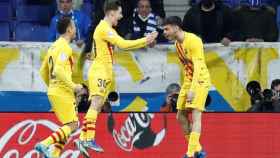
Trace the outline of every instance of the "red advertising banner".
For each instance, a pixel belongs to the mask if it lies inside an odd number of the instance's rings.
[[[157,113],[153,114],[149,113],[116,113],[112,114],[101,114],[97,123],[97,142],[104,148],[105,153],[99,153],[91,152],[92,158],[173,158],[181,158],[184,154],[187,147],[181,129],[176,120],[175,114],[171,114]],[[208,153],[207,158],[280,158],[280,114],[244,113],[205,113],[203,117],[203,131],[201,139],[204,148]],[[41,157],[33,148],[36,143],[46,137],[58,128],[60,124],[57,121],[53,113],[0,113],[0,158],[37,158]],[[73,144],[73,139],[78,137],[79,131],[76,131],[62,154],[61,158],[74,158],[81,157]]]

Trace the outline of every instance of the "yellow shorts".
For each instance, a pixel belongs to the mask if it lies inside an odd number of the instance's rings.
[[[64,124],[66,124],[72,122],[78,121],[78,116],[77,107],[75,103],[75,99],[74,96],[66,96],[68,95],[62,96],[52,95],[48,95],[48,97],[52,107],[52,109],[60,122]]]
[[[94,71],[89,71],[88,78],[89,88],[90,96],[92,96],[96,95],[101,96],[105,98],[106,98],[110,91],[111,91],[112,79],[112,74],[108,73],[107,73],[106,69],[104,69],[100,67],[96,68],[95,67]]]
[[[187,99],[187,94],[189,90],[190,89],[183,86],[182,87],[179,94],[177,102],[177,109],[180,110],[193,109],[197,109],[201,111],[204,111],[205,109],[205,105],[208,94],[209,88],[208,86],[201,86],[197,87],[194,91],[194,98],[192,102],[190,103],[186,101]]]

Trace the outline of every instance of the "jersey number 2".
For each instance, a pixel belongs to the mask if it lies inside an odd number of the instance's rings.
[[[55,78],[54,71],[53,73],[54,69],[54,62],[52,56],[50,56],[48,61],[49,65],[50,78],[53,79]]]

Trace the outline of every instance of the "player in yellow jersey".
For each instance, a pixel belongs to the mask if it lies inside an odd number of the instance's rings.
[[[184,32],[181,27],[182,23],[180,18],[176,16],[171,16],[165,20],[163,25],[164,29],[164,36],[170,40],[175,40],[176,51],[180,61],[184,67],[185,73],[184,82],[181,88],[178,99],[177,104],[177,110],[178,108],[177,117],[178,121],[182,127],[186,139],[188,144],[188,149],[183,158],[204,158],[207,154],[203,151],[199,140],[201,132],[201,119],[202,113],[205,109],[205,104],[208,93],[210,86],[210,77],[205,61],[202,40],[197,36],[191,33]],[[192,123],[188,118],[188,114],[191,114],[192,118]]]
[[[48,87],[47,94],[53,110],[58,119],[63,125],[58,130],[42,141],[35,145],[35,149],[41,153],[48,158],[58,158],[63,148],[72,132],[78,128],[78,119],[75,102],[74,92],[78,93],[82,90],[82,86],[78,84],[73,83],[72,78],[73,61],[72,50],[69,44],[75,37],[76,31],[75,25],[73,21],[69,18],[60,18],[57,24],[57,30],[61,35],[51,46],[48,50],[46,57],[45,57],[40,70],[41,77],[47,86]],[[54,145],[54,149],[51,153],[50,148],[51,145]]]
[[[115,31],[113,27],[117,26],[118,22],[122,17],[122,8],[118,2],[110,2],[104,5],[105,18],[100,22],[96,28],[93,37],[93,50],[95,57],[91,66],[88,73],[89,88],[90,94],[91,104],[89,109],[84,119],[82,129],[80,136],[80,140],[76,140],[75,143],[77,147],[83,154],[88,156],[86,149],[90,149],[94,150],[98,152],[103,152],[103,149],[96,143],[95,138],[95,134],[96,122],[99,111],[100,112],[104,102],[106,100],[107,96],[110,91],[110,87],[112,83],[113,79],[113,65],[114,61],[113,56],[113,46],[117,46],[123,49],[135,49],[139,48],[144,47],[154,42],[158,34],[156,31],[140,39],[134,40],[125,40]]]

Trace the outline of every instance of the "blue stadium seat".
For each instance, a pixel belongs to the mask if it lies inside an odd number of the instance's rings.
[[[34,23],[17,23],[16,26],[15,33],[15,37],[16,41],[39,41],[43,42],[48,41],[48,36],[49,30],[48,26],[44,25],[42,25]]]
[[[277,14],[276,12],[277,16],[276,14],[276,19],[278,30],[279,33],[280,29],[280,6],[278,6],[277,9]],[[280,41],[280,33],[279,36],[278,41]]]
[[[10,39],[10,30],[9,23],[7,22],[0,22],[0,41],[9,41]]]
[[[47,25],[48,24],[49,24],[52,17],[51,18],[52,14],[51,14],[52,12],[50,6],[31,5],[24,5],[22,6],[18,6],[17,9],[16,13],[17,21],[22,22],[35,22]]]
[[[0,0],[0,3],[10,3],[12,1],[10,0]]]
[[[10,21],[12,16],[12,14],[11,5],[8,3],[0,3],[0,21]]]

